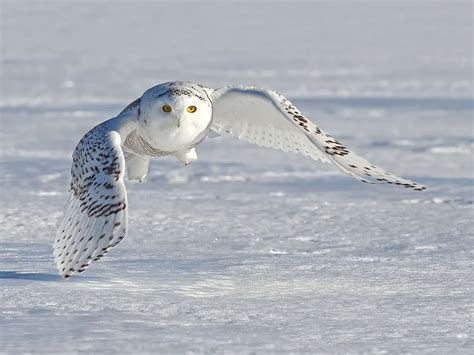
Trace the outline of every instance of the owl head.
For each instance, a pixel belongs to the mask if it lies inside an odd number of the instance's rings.
[[[176,145],[185,144],[189,144],[195,135],[202,133],[205,128],[210,124],[212,116],[212,107],[211,102],[205,90],[200,86],[196,84],[184,82],[173,82],[153,87],[145,92],[140,99],[140,113],[138,118],[140,135],[145,139],[154,147],[158,149],[177,149]]]

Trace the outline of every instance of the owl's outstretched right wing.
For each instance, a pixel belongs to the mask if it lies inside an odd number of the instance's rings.
[[[74,151],[71,172],[70,196],[64,211],[64,216],[54,243],[54,258],[60,273],[63,277],[68,278],[73,274],[82,272],[94,261],[98,260],[107,253],[109,249],[116,245],[127,235],[127,196],[123,179],[125,168],[124,156],[121,146],[121,136],[114,130],[109,129],[106,122],[94,128],[83,137]]]
[[[213,120],[212,131],[222,135],[231,135],[239,139],[262,146],[302,154],[316,160],[333,163],[345,173],[363,182],[370,183],[384,183],[397,185],[420,191],[426,187],[412,181],[400,178],[371,163],[353,152],[337,140],[322,130],[305,116],[284,96],[274,91],[250,87],[234,86],[215,90],[209,93],[213,107]]]

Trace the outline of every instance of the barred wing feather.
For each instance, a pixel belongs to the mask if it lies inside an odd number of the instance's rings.
[[[61,275],[67,278],[76,273],[81,273],[94,261],[98,260],[125,237],[127,232],[127,198],[125,186],[123,181],[125,166],[124,156],[121,147],[121,139],[118,133],[108,129],[105,123],[94,128],[83,137],[77,146],[73,154],[73,162],[71,170],[71,178],[70,196],[64,211],[64,216],[54,243],[54,253],[55,261]]]
[[[213,106],[213,123],[212,130],[217,133],[223,135],[227,134],[256,145],[277,149],[287,152],[299,153],[324,162],[332,162],[345,173],[363,182],[370,183],[384,183],[397,185],[420,191],[425,189],[426,187],[414,182],[397,177],[354,153],[337,140],[322,130],[301,113],[289,100],[282,95],[273,91],[251,87],[236,86],[218,89],[210,93]]]

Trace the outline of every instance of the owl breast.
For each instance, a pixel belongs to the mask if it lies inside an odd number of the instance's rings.
[[[211,120],[205,122],[201,121],[185,122],[179,127],[171,123],[163,122],[159,125],[154,126],[152,139],[143,126],[133,131],[128,135],[124,143],[126,148],[137,154],[155,156],[163,156],[173,154],[177,152],[186,150],[194,147],[204,140],[208,133],[211,125]]]

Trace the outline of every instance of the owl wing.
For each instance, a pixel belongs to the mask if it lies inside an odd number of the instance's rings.
[[[222,135],[230,135],[247,142],[288,152],[299,153],[324,162],[332,162],[345,173],[363,182],[370,183],[384,183],[398,185],[408,188],[421,191],[427,188],[414,182],[400,178],[374,165],[365,159],[355,154],[344,145],[321,129],[301,113],[289,100],[279,93],[273,91],[251,87],[236,86],[218,89],[210,92],[210,97],[213,107],[213,120],[212,131]]]
[[[94,261],[98,260],[107,253],[109,249],[116,245],[127,235],[127,195],[123,179],[125,168],[124,156],[121,146],[121,137],[116,131],[109,129],[106,122],[92,129],[81,139],[73,154],[73,161],[71,172],[70,196],[65,208],[63,219],[54,242],[54,254],[55,262],[61,275],[67,278],[76,273],[81,273]]]

